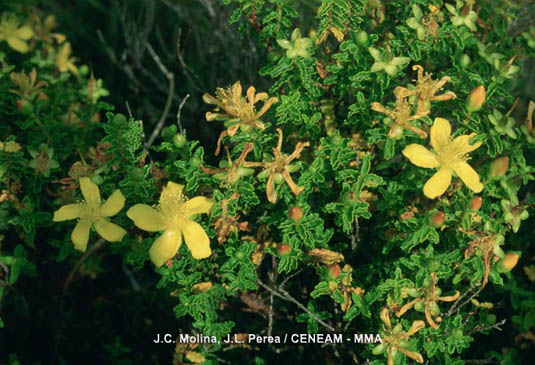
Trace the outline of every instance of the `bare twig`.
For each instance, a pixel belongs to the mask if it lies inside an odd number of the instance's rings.
[[[162,129],[171,107],[174,95],[174,74],[167,69],[158,56],[150,44],[151,43],[147,43],[147,48],[153,59],[167,79],[169,84],[168,95],[166,103],[164,109],[160,118],[147,143],[147,147],[150,147],[159,134]]]
[[[186,102],[190,96],[188,93],[183,99],[180,104],[178,109],[177,116],[177,124],[179,128],[180,133],[184,135],[186,138],[186,131],[183,127],[181,123],[181,115],[182,109]]]
[[[258,284],[267,290],[271,292],[276,296],[284,300],[292,302],[295,304],[317,322],[332,332],[336,332],[335,328],[325,322],[319,318],[312,312],[283,289],[279,288],[278,290],[272,288],[268,286],[258,279],[257,282]]]
[[[461,295],[453,304],[445,315],[447,317],[451,316],[453,313],[457,313],[463,306],[467,304],[473,299],[480,294],[480,293],[484,287],[480,284],[478,284],[479,287],[476,291],[474,286],[468,290]],[[471,294],[471,296],[461,304],[461,300]]]
[[[506,323],[506,319],[503,319],[503,320],[492,325],[485,325],[483,324],[475,326],[474,328],[466,333],[466,335],[470,335],[474,333],[481,332],[492,329],[495,329],[500,331],[502,330],[501,326],[502,326]]]
[[[70,285],[72,281],[72,280],[83,264],[92,254],[100,249],[106,241],[104,239],[100,239],[93,245],[92,245],[90,249],[86,251],[84,255],[82,256],[71,270],[68,275],[63,289],[63,293],[65,293]]]

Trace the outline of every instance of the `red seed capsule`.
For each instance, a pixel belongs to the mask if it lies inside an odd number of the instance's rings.
[[[470,209],[473,210],[478,210],[481,208],[482,204],[482,199],[480,196],[477,196],[473,197],[470,203]]]
[[[336,264],[329,266],[329,275],[333,278],[335,279],[338,278],[341,272],[341,268],[340,265]]]
[[[431,218],[431,224],[438,227],[439,226],[441,226],[445,221],[445,216],[444,212],[436,212]]]
[[[286,255],[291,251],[291,247],[287,244],[285,243],[279,243],[281,244],[277,244],[276,251],[281,255]]]
[[[486,91],[484,85],[480,85],[478,86],[472,90],[468,96],[466,104],[467,110],[470,112],[474,112],[480,110],[482,106],[485,101],[486,95]]]
[[[291,207],[288,211],[288,217],[294,221],[299,221],[302,219],[303,215],[303,214],[302,210],[298,207]]]

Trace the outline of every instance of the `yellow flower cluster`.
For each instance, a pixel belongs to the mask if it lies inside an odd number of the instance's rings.
[[[155,240],[149,252],[151,260],[156,266],[160,266],[175,256],[182,242],[182,235],[194,258],[201,259],[209,257],[211,253],[209,238],[203,228],[191,218],[196,215],[209,212],[212,206],[212,202],[208,198],[198,196],[187,201],[182,192],[183,186],[169,181],[161,194],[159,204],[156,209],[144,204],[133,205],[127,212],[127,216],[134,221],[135,225],[141,229],[149,232],[163,231],[162,235]],[[115,190],[106,202],[102,203],[98,186],[87,177],[81,177],[80,182],[80,189],[85,200],[79,203],[63,206],[54,213],[53,221],[58,222],[66,220],[79,219],[71,235],[75,248],[85,253],[92,226],[104,240],[111,242],[118,242],[122,240],[126,233],[124,229],[109,221],[109,217],[115,216],[124,208],[125,199],[120,190]]]

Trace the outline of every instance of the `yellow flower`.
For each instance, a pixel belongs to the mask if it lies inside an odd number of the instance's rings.
[[[32,28],[26,25],[19,27],[20,24],[18,20],[14,15],[10,14],[4,14],[0,22],[0,41],[6,40],[11,48],[19,52],[24,53],[28,52],[29,47],[26,41],[32,38],[33,34]]]
[[[57,222],[79,218],[79,220],[70,236],[76,249],[85,253],[87,246],[90,229],[93,226],[99,235],[108,242],[120,242],[126,233],[124,229],[117,225],[110,222],[107,218],[115,215],[124,207],[125,198],[119,189],[114,191],[110,197],[102,204],[98,186],[92,182],[87,176],[80,178],[80,188],[85,201],[75,204],[71,204],[63,206],[54,213],[53,221]]]
[[[65,72],[70,71],[73,75],[78,75],[78,69],[74,63],[75,59],[70,57],[71,53],[71,46],[69,42],[65,42],[58,51],[55,58],[56,62],[56,66],[57,66],[60,72]]]
[[[136,204],[127,211],[127,216],[134,221],[135,225],[141,229],[150,232],[163,231],[162,235],[155,240],[149,252],[152,262],[159,267],[176,254],[182,243],[182,234],[187,246],[195,259],[201,259],[209,257],[211,253],[209,237],[201,226],[190,218],[197,214],[208,213],[214,203],[205,197],[198,196],[187,201],[183,194],[183,186],[169,181],[161,194],[158,207],[154,208],[144,204]]]
[[[477,172],[466,162],[468,158],[467,154],[480,146],[481,142],[470,145],[469,140],[477,134],[457,136],[454,140],[451,136],[451,126],[448,120],[441,118],[436,118],[431,129],[431,133],[430,142],[434,152],[429,151],[427,148],[417,144],[410,144],[402,151],[403,155],[408,158],[410,162],[420,167],[429,168],[439,168],[435,175],[428,180],[424,186],[424,194],[429,198],[433,199],[443,194],[450,185],[453,171],[459,177],[468,188],[477,193],[483,190],[483,186],[479,179]]]

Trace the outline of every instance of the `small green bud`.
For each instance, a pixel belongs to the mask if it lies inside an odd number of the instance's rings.
[[[410,296],[414,298],[416,298],[420,296],[420,291],[416,288],[410,288],[407,293]]]
[[[295,164],[291,164],[286,166],[286,170],[290,173],[291,173],[295,172],[299,170],[299,165]]]
[[[102,183],[103,182],[103,178],[99,175],[94,175],[90,177],[90,179],[94,184],[98,185]]]
[[[364,46],[367,44],[368,40],[368,34],[363,30],[359,32],[358,32],[356,36],[356,41],[358,45]]]
[[[201,160],[197,157],[191,157],[189,160],[189,164],[194,167],[199,167],[201,164]]]
[[[427,261],[427,267],[430,272],[436,272],[440,267],[440,261],[435,259],[431,259]]]
[[[280,185],[284,180],[283,176],[281,175],[283,174],[277,173],[274,176],[274,180],[275,184]]]
[[[417,311],[423,313],[425,310],[425,304],[421,301],[419,301],[415,303],[414,308]]]
[[[373,348],[372,352],[374,355],[378,355],[382,354],[386,351],[388,346],[387,345],[386,343],[381,343]]]
[[[180,133],[178,133],[173,136],[173,144],[178,148],[182,148],[186,143],[186,139],[184,135]]]
[[[263,180],[267,178],[269,176],[270,172],[270,170],[268,169],[266,170],[264,170],[260,172],[257,176],[257,177],[259,180]]]
[[[432,315],[436,316],[440,314],[440,308],[436,302],[432,302],[430,305],[430,311]]]
[[[470,65],[471,61],[470,57],[466,54],[462,54],[459,59],[460,66],[463,68],[467,68]]]
[[[430,277],[426,277],[423,281],[422,286],[425,288],[430,288],[432,285],[432,278]]]
[[[486,322],[490,325],[492,325],[496,323],[497,318],[495,314],[491,313],[489,313],[486,317]]]

